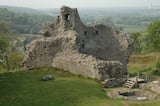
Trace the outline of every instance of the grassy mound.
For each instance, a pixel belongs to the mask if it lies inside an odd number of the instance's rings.
[[[78,76],[73,75],[67,72],[62,71],[55,69],[40,69],[42,70],[22,71],[10,73],[8,75],[1,73],[0,76],[0,106],[121,106],[124,104],[119,100],[110,100],[110,99],[106,97],[105,93],[102,89],[101,85],[95,81],[90,79],[85,78]],[[46,74],[50,74],[54,76],[56,80],[44,81],[40,81],[41,76],[46,75]]]

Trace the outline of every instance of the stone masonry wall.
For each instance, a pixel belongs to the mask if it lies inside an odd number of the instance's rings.
[[[87,77],[95,78],[99,80],[104,80],[110,78],[119,78],[125,75],[127,71],[127,67],[128,59],[131,53],[133,47],[131,42],[126,35],[119,31],[110,27],[104,25],[86,26],[81,22],[77,9],[73,9],[62,5],[61,10],[61,16],[57,16],[54,23],[46,24],[41,32],[42,37],[32,42],[29,47],[26,53],[25,57],[23,61],[23,67],[26,69],[30,69],[40,67],[54,67],[61,68],[75,74],[81,75]]]

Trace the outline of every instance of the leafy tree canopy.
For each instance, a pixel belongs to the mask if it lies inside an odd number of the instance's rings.
[[[0,50],[2,51],[6,51],[7,47],[8,49],[9,42],[11,38],[10,28],[8,23],[5,22],[0,20]]]
[[[141,53],[156,52],[160,52],[160,21],[155,21],[157,22],[150,23],[147,28],[145,32],[138,32],[132,33],[130,34],[130,38],[133,39],[134,43],[135,51],[135,53]]]
[[[7,22],[3,21],[0,20],[0,32],[9,32],[9,28],[10,30],[9,25]]]
[[[147,31],[148,45],[150,50],[157,52],[160,52],[160,21],[157,21],[152,23],[148,26]]]

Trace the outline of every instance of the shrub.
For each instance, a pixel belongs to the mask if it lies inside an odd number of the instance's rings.
[[[22,61],[23,57],[22,53],[15,51],[11,52],[11,53],[9,57],[9,62],[11,70],[19,69]]]
[[[160,61],[156,62],[155,66],[152,70],[153,74],[158,75],[160,75]]]

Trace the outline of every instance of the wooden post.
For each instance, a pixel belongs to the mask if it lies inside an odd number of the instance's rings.
[[[138,87],[138,76],[136,76],[136,85],[134,86]]]
[[[139,76],[140,76],[138,71],[137,76],[139,80]]]
[[[130,75],[128,73],[127,76],[127,80],[129,80]]]
[[[146,73],[145,78],[146,83],[148,81],[148,77]]]

